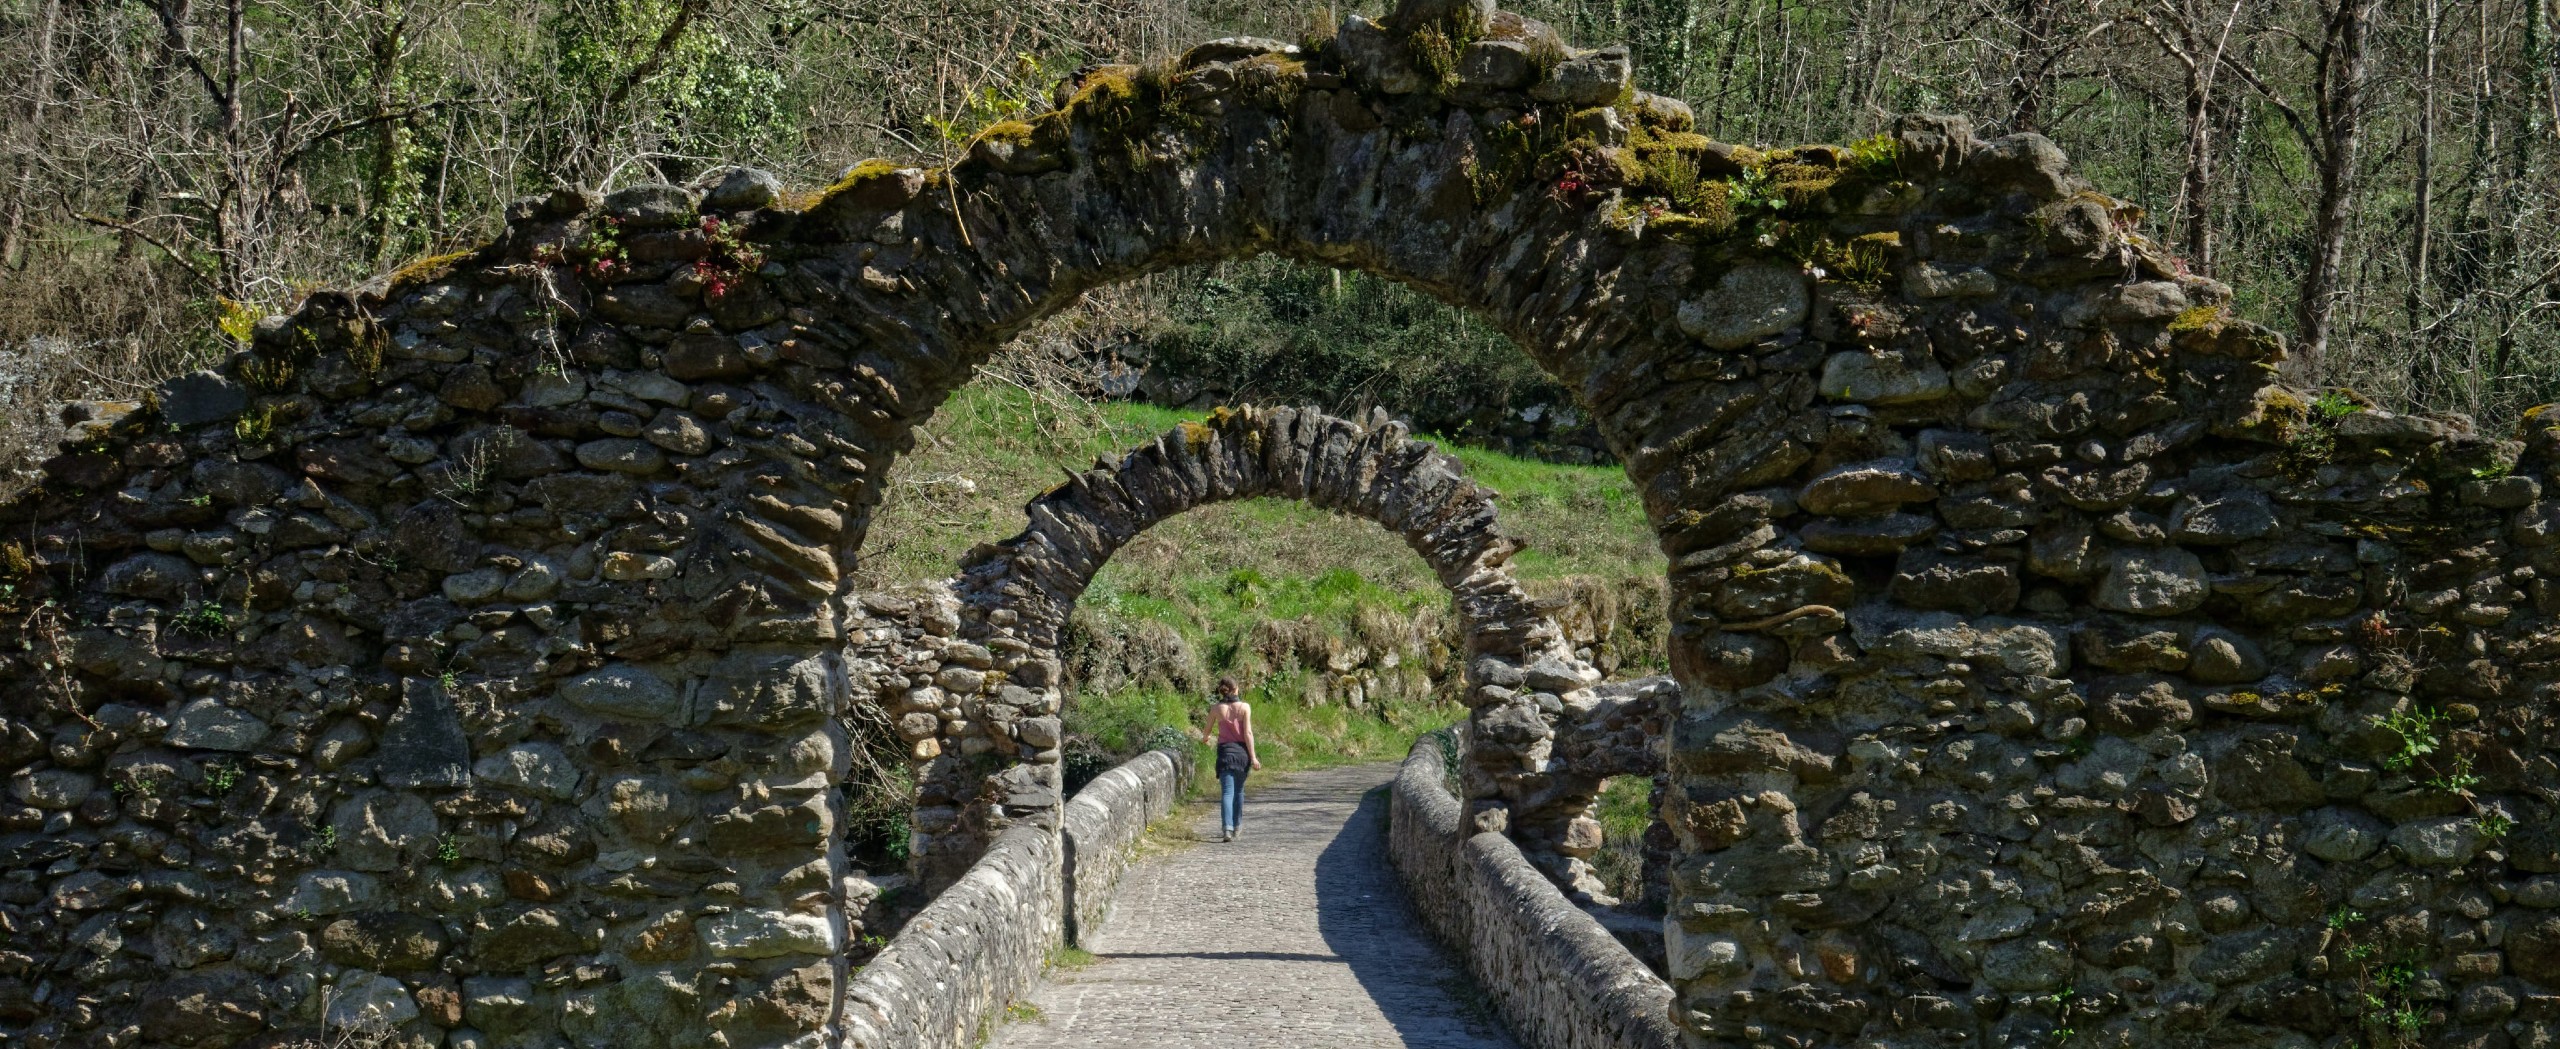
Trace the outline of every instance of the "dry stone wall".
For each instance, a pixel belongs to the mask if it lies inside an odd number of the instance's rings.
[[[1569,708],[1557,726],[1552,765],[1559,773],[1593,785],[1595,792],[1616,777],[1639,777],[1651,782],[1649,794],[1657,811],[1670,791],[1667,724],[1680,705],[1680,685],[1668,675],[1609,682],[1592,690],[1586,703]],[[1620,899],[1571,881],[1563,885],[1578,902],[1604,906],[1635,905],[1626,916],[1657,912],[1668,903],[1669,874],[1673,860],[1671,828],[1657,814],[1637,844],[1642,863],[1641,891],[1634,899]],[[1579,858],[1593,855],[1607,842],[1587,810],[1582,818],[1590,822],[1560,845],[1561,852]],[[1649,930],[1640,935],[1648,944],[1644,957],[1659,962],[1661,953],[1650,945],[1659,933]]]
[[[853,975],[847,988],[839,1043],[846,1049],[959,1049],[977,1044],[1010,1004],[1032,987],[1055,948],[1106,921],[1110,894],[1135,855],[1146,828],[1178,806],[1191,761],[1185,751],[1151,751],[1099,777],[1067,805],[1062,834],[1027,822],[1005,832],[968,871],[907,924],[890,946]]]
[[[854,1049],[955,1049],[973,1045],[999,1018],[1004,1007],[1030,989],[1059,938],[1066,900],[1060,866],[1061,838],[1049,829],[1024,823],[1001,835],[970,870],[907,923],[893,942],[853,977],[845,1001],[841,1045]]]
[[[1513,844],[1496,833],[1468,831],[1461,802],[1448,790],[1447,769],[1452,759],[1437,736],[1426,736],[1413,747],[1392,786],[1388,855],[1426,927],[1464,961],[1515,1038],[1530,1049],[1672,1049],[1682,1043],[1670,1016],[1671,989],[1582,909],[1559,892]]]
[[[2560,831],[2552,796],[2555,428],[2537,413],[2514,431],[2388,414],[2281,386],[2282,339],[2230,316],[2227,287],[2183,272],[2141,233],[2139,209],[2095,191],[2038,135],[1978,139],[1961,119],[1908,116],[1865,143],[1764,150],[1705,140],[1679,104],[1634,90],[1623,49],[1571,50],[1548,28],[1482,3],[1412,0],[1380,20],[1351,16],[1319,47],[1218,40],[1162,68],[1096,67],[1063,85],[1055,111],[989,128],[949,170],[866,163],[820,195],[787,197],[759,173],[521,201],[497,242],[262,321],[248,350],[137,405],[80,405],[42,487],[0,509],[0,769],[0,1024],[30,1045],[218,1046],[372,1014],[413,1045],[778,1045],[824,1036],[843,996],[844,864],[833,843],[846,703],[881,690],[844,650],[873,629],[847,578],[893,457],[988,352],[1095,286],[1181,265],[1262,253],[1376,272],[1483,315],[1576,394],[1639,489],[1671,566],[1671,951],[1675,1018],[1690,1046],[1930,1044],[2283,1045],[2379,1040],[2414,1028],[2435,1046],[2548,1046],[2560,1033]],[[1045,665],[961,636],[932,677],[1037,724],[1056,715]],[[1525,741],[1561,692],[1527,676],[1479,683],[1479,740]],[[977,733],[992,750],[935,754],[937,783],[1043,764],[1040,737]],[[1054,784],[1033,773],[994,805],[1054,812]],[[1470,827],[1504,827],[1514,806],[1470,785]]]
[[[1107,922],[1119,882],[1135,860],[1148,827],[1177,808],[1194,771],[1190,749],[1151,751],[1102,775],[1077,792],[1066,808],[1062,822],[1066,942],[1082,944]]]

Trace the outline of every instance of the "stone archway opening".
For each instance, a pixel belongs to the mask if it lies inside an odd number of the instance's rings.
[[[1211,503],[1262,497],[1293,499],[1375,522],[1419,554],[1450,593],[1459,626],[1469,719],[1466,788],[1478,826],[1529,842],[1568,882],[1588,873],[1571,844],[1591,834],[1587,812],[1598,780],[1556,774],[1556,725],[1601,702],[1591,691],[1603,675],[1583,661],[1504,567],[1518,544],[1498,531],[1490,492],[1466,477],[1458,461],[1378,414],[1364,425],[1304,409],[1220,410],[1075,477],[1031,503],[1024,533],[978,549],[950,584],[949,669],[936,673],[933,686],[882,698],[914,738],[919,768],[914,855],[917,874],[929,888],[955,879],[998,832],[1016,822],[1053,820],[1059,803],[1064,671],[1059,652],[1076,601],[1112,554],[1162,520]]]
[[[1638,488],[1672,568],[1674,912],[1670,967],[1690,1039],[1842,1044],[1929,1024],[1972,1044],[2042,1038],[2066,1025],[2145,1045],[2229,1014],[2274,1045],[2303,984],[2345,995],[2356,976],[2304,953],[2315,904],[2346,901],[2315,864],[2418,862],[2383,902],[2420,943],[2488,945],[2496,925],[2430,926],[2451,912],[2504,922],[2509,952],[2449,958],[2449,977],[2560,986],[2560,923],[2456,881],[2492,851],[2532,876],[2560,868],[2539,783],[2553,749],[2532,708],[2547,680],[2553,435],[2506,443],[2434,421],[2317,407],[2272,381],[2283,340],[2230,314],[2228,287],[2184,272],[2038,135],[1977,140],[1961,119],[1905,117],[1875,141],[1764,152],[1705,140],[1677,104],[1634,91],[1624,50],[1579,51],[1489,4],[1409,0],[1383,22],[1354,17],[1320,47],[1213,41],[1166,68],[1088,70],[1037,120],[991,128],[948,170],[867,163],[818,198],[781,201],[769,176],[524,200],[495,243],[262,323],[238,359],[86,419],[41,489],[0,509],[7,582],[68,612],[56,631],[13,628],[1,752],[14,767],[4,829],[31,842],[12,884],[58,911],[28,948],[55,974],[30,1023],[68,1045],[135,1017],[143,1045],[281,1029],[318,1007],[287,949],[207,959],[176,980],[127,954],[100,968],[67,931],[162,887],[117,856],[206,856],[221,841],[273,840],[203,883],[281,942],[322,942],[374,905],[436,928],[439,963],[499,980],[526,1043],[781,1045],[823,1030],[843,974],[830,828],[848,635],[872,625],[849,580],[890,462],[992,349],[1094,286],[1193,262],[1265,253],[1382,273],[1485,316],[1583,401]],[[2484,778],[2470,813],[2406,807],[2371,726],[2459,705]],[[966,668],[1017,756],[1050,711],[1029,630],[1044,620],[994,607]],[[959,777],[952,825],[963,832],[1055,805],[1036,770],[1015,798]],[[345,986],[392,1005],[450,988],[345,950]],[[177,806],[140,788],[224,762],[246,781],[218,805]],[[214,913],[134,908],[133,945]],[[1529,661],[1493,712],[1530,736]],[[1000,549],[962,587],[1039,580]],[[1521,831],[1519,802],[1494,790],[1473,815]],[[2225,827],[2205,864],[2162,847]],[[1837,558],[1893,558],[1891,578],[1840,571]],[[1071,528],[1023,549],[1093,552]],[[2453,1020],[2491,1042],[2504,1019]]]

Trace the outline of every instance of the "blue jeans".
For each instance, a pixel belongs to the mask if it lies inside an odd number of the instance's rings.
[[[1219,778],[1222,790],[1221,810],[1223,829],[1233,831],[1239,827],[1244,803],[1243,788],[1246,775],[1241,772],[1221,772]]]

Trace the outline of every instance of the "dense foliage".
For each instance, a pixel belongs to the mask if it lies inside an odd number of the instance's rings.
[[[1335,9],[1208,0],[559,0],[493,5],[377,0],[11,0],[0,17],[0,392],[12,403],[128,393],[134,382],[205,361],[311,286],[346,283],[489,234],[505,201],[564,179],[599,186],[691,178],[723,159],[751,159],[807,187],[865,155],[940,160],[983,125],[1041,107],[1058,74],[1097,59],[1151,59],[1224,31],[1302,38],[1334,20]],[[2152,207],[2151,233],[2236,289],[2245,313],[2295,333],[2303,380],[2350,384],[2418,408],[2507,411],[2560,392],[2560,61],[2553,0],[2234,0],[1518,0],[1583,43],[1631,41],[1644,85],[1691,102],[1708,134],[1741,142],[1854,141],[1905,109],[1970,113],[1987,135],[2033,129],[2055,138],[2099,185]],[[1083,332],[1202,362],[1228,385],[1270,399],[1409,406],[1420,390],[1490,405],[1552,398],[1531,369],[1482,326],[1381,282],[1251,262],[1156,279],[1115,296]],[[20,416],[0,460],[23,464],[36,431]]]

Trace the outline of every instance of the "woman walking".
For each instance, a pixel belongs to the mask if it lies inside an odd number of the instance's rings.
[[[1216,770],[1222,789],[1221,814],[1225,841],[1232,842],[1240,829],[1244,784],[1249,771],[1261,769],[1256,748],[1250,705],[1240,698],[1238,685],[1232,677],[1221,677],[1217,684],[1211,714],[1211,728],[1202,734],[1204,742],[1213,743],[1217,751]]]

